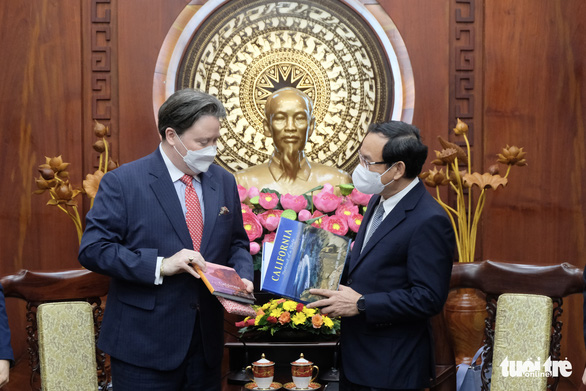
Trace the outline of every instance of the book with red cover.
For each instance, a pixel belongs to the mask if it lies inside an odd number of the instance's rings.
[[[206,265],[206,272],[204,272],[197,266],[195,267],[197,272],[199,273],[203,281],[213,295],[240,302],[249,304],[253,304],[255,301],[255,296],[251,293],[247,292],[246,286],[238,274],[233,268],[209,262]]]

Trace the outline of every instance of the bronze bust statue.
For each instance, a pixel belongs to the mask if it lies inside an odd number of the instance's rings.
[[[273,139],[274,151],[268,162],[239,171],[235,173],[237,183],[247,188],[254,186],[259,189],[270,188],[281,193],[302,194],[315,187],[328,183],[333,185],[351,183],[351,178],[348,173],[333,167],[309,161],[305,155],[304,148],[314,128],[313,104],[310,98],[302,92],[294,88],[287,87],[279,90],[269,96],[265,106],[264,135]]]

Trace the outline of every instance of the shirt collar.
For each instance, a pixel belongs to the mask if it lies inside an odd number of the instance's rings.
[[[380,203],[382,203],[383,207],[385,211],[384,216],[388,215],[392,210],[401,200],[405,196],[419,183],[419,178],[415,177],[406,187],[399,192],[386,199],[381,198]]]
[[[175,166],[166,154],[162,147],[162,143],[160,143],[159,146],[159,150],[161,154],[172,181],[173,182],[175,182],[181,179],[185,174],[184,172],[183,172]],[[194,177],[194,179],[199,182],[200,180],[199,175],[198,175]]]

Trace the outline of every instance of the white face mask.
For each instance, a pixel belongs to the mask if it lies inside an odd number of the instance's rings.
[[[176,134],[179,141],[187,151],[185,156],[181,155],[174,145],[174,148],[178,154],[182,157],[184,161],[191,170],[197,174],[207,171],[214,160],[217,152],[217,146],[215,145],[206,147],[202,149],[198,150],[191,150],[187,149],[178,135]]]
[[[363,193],[368,194],[379,194],[384,191],[385,187],[394,182],[394,179],[387,183],[388,184],[383,184],[381,181],[382,176],[390,170],[396,163],[393,163],[386,171],[381,174],[374,172],[369,171],[368,169],[360,164],[356,167],[352,175],[352,180],[354,185],[357,190]]]

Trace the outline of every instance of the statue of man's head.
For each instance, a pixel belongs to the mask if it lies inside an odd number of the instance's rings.
[[[293,179],[299,169],[305,146],[314,128],[315,120],[313,113],[313,104],[310,98],[304,93],[294,88],[288,87],[279,90],[270,95],[265,104],[264,136],[272,138],[276,153],[279,157],[281,166],[289,178]]]

